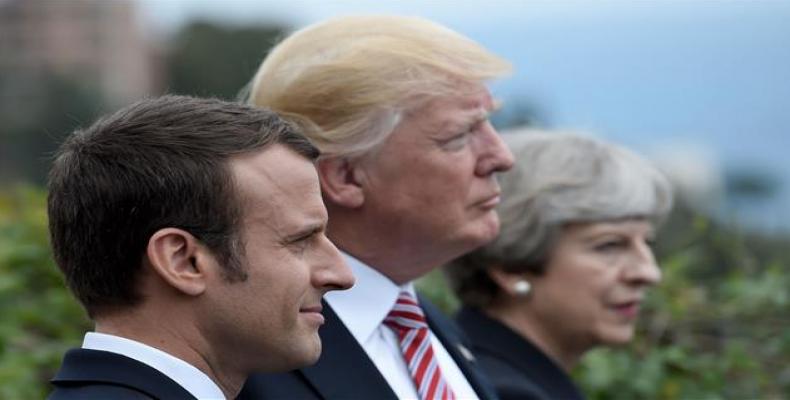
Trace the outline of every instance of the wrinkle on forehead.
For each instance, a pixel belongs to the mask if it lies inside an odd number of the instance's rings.
[[[488,119],[493,109],[493,102],[477,99],[473,101],[461,101],[455,102],[449,106],[456,106],[453,113],[447,113],[443,115],[440,113],[436,113],[436,107],[431,110],[442,118],[429,118],[423,119],[421,127],[432,132],[443,132],[468,129],[475,124]]]

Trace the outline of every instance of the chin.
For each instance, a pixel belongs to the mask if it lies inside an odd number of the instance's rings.
[[[500,222],[497,214],[492,210],[477,221],[476,222],[476,231],[474,248],[480,247],[489,243],[495,239],[499,233],[500,229]]]
[[[302,356],[301,363],[299,367],[311,365],[317,362],[321,354],[322,350],[322,343],[320,339],[316,333],[313,338],[311,336],[310,344],[305,346]]]
[[[296,343],[289,349],[282,349],[288,352],[283,354],[284,362],[271,372],[280,372],[297,369],[315,364],[320,357],[322,349],[322,345],[320,340],[316,334],[315,337],[311,337],[300,343]]]
[[[634,328],[632,327],[624,328],[626,327],[620,327],[609,333],[603,335],[601,342],[605,345],[616,346],[620,346],[625,345],[631,342],[634,337]]]

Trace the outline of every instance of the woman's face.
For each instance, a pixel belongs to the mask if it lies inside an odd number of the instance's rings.
[[[660,281],[661,273],[655,261],[650,245],[653,235],[652,225],[644,219],[628,219],[609,222],[581,223],[568,225],[563,228],[554,247],[550,253],[544,274],[530,278],[532,290],[527,300],[527,311],[531,319],[549,340],[561,346],[571,346],[583,351],[599,344],[621,344],[631,340],[634,333],[634,326],[646,289]]]

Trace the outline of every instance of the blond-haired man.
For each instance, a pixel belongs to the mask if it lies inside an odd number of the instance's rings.
[[[287,374],[254,376],[241,394],[249,398],[370,398],[490,398],[494,396],[476,370],[452,325],[426,301],[415,294],[412,282],[453,258],[493,240],[500,226],[494,208],[499,201],[499,188],[493,175],[512,166],[512,157],[487,119],[495,104],[484,82],[509,72],[509,64],[458,33],[421,18],[390,16],[359,16],[338,18],[301,29],[275,47],[260,67],[251,85],[250,102],[300,119],[323,154],[318,166],[323,196],[329,213],[328,237],[342,250],[357,279],[356,287],[344,296],[327,296],[326,324],[320,333],[326,345],[317,365]]]

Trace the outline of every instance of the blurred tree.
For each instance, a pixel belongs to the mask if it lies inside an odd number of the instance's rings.
[[[663,271],[663,282],[649,293],[636,339],[623,349],[597,349],[587,355],[575,375],[591,399],[667,398],[672,399],[787,398],[790,393],[790,336],[787,332],[790,278],[784,267],[790,264],[790,238],[778,236],[768,237],[743,232],[738,227],[725,225],[695,212],[685,204],[679,203],[660,233],[657,252]]]
[[[523,127],[532,127],[537,128],[549,126],[551,122],[548,113],[536,102],[526,98],[518,97],[504,101],[502,108],[494,113],[491,118],[492,124],[499,130]]]
[[[227,27],[206,22],[193,22],[183,28],[175,37],[168,60],[168,92],[201,96],[212,96],[231,100],[235,100],[239,92],[250,80],[268,51],[285,32],[285,27],[275,26]]]
[[[49,168],[51,154],[66,135],[78,127],[90,124],[105,108],[103,98],[96,87],[85,81],[48,72],[25,79],[36,79],[36,84],[28,87],[27,91],[14,100],[0,102],[0,118],[3,122],[3,128],[0,132],[0,145],[3,149],[2,172],[0,172],[0,182],[22,182],[43,183]],[[0,77],[0,84],[5,84],[2,80],[26,78],[22,76]]]
[[[588,352],[573,375],[589,399],[737,399],[790,398],[790,337],[788,311],[790,307],[790,275],[786,272],[790,263],[790,237],[766,236],[743,232],[736,226],[725,225],[695,211],[680,201],[659,234],[656,252],[663,270],[662,284],[648,292],[635,340],[623,348],[601,348]],[[459,302],[448,290],[439,270],[418,281],[418,288],[450,314]]]
[[[755,169],[740,168],[742,169],[728,170],[725,175],[725,189],[728,196],[736,200],[751,201],[760,200],[772,197],[777,193],[780,185],[779,179],[772,173]]]

